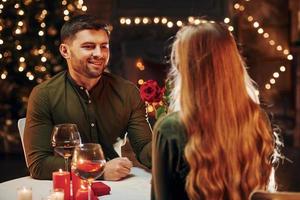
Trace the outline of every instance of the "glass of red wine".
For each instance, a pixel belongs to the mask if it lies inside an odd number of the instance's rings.
[[[74,173],[81,178],[87,181],[88,183],[88,200],[91,200],[91,186],[93,181],[97,178],[101,176],[104,170],[105,164],[106,163],[104,155],[101,147],[100,144],[92,143],[85,143],[87,144],[82,144],[76,147],[73,154],[72,163],[72,167],[71,168]]]
[[[68,159],[73,155],[73,152],[76,146],[81,144],[81,138],[77,128],[76,124],[71,124],[68,123],[64,124],[59,124],[54,126],[52,133],[51,142],[55,152],[64,158],[65,162],[65,171],[69,171],[68,163]]]

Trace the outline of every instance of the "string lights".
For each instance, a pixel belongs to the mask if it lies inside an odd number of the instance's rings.
[[[67,4],[68,4],[67,0],[62,0],[61,4],[62,4],[63,7],[64,5],[63,15],[64,13],[64,19],[63,17],[64,21],[67,21],[71,18],[69,16],[70,12],[69,12]]]
[[[210,23],[214,23],[214,21],[209,21],[201,19],[198,17],[193,16],[189,16],[185,21],[181,20],[173,20],[169,19],[166,17],[161,17],[155,16],[157,17],[120,17],[119,22],[122,25],[126,26],[153,25],[162,25],[167,27],[168,28],[181,27],[185,24],[193,24],[197,25],[201,23],[205,23],[209,22]],[[145,70],[145,66],[143,63],[142,59],[138,58],[135,64],[137,69],[141,71]],[[224,20],[225,24],[229,24],[231,21],[227,16]],[[142,85],[144,83],[144,79],[140,79],[137,81],[138,85]],[[147,107],[148,112],[153,112],[153,108],[150,104]],[[229,25],[228,28],[231,32],[234,30],[233,26]]]
[[[273,48],[280,53],[289,61],[293,60],[293,57],[288,47],[283,48],[283,45],[271,38],[271,36],[260,24],[253,16],[249,15],[248,14],[247,19],[247,20],[260,36]],[[277,71],[272,72],[272,76],[269,80],[265,85],[265,89],[269,90],[275,85],[277,81],[276,80],[280,77],[280,73],[282,73],[286,71],[286,67],[284,65],[280,65],[282,66],[279,66]],[[241,3],[237,3],[233,5],[234,9],[238,11],[243,12],[245,11],[245,6]],[[246,4],[247,3],[251,0],[244,0]]]
[[[3,44],[4,44],[4,40],[2,38],[2,32],[4,28],[4,24],[2,20],[0,18],[0,45],[1,49],[0,47],[0,62],[4,57],[4,52],[2,51],[1,50],[3,50],[5,49],[1,47]],[[2,70],[1,72],[0,70],[0,77],[2,80],[6,79],[8,72],[6,70]],[[2,3],[0,3],[0,14],[2,13],[4,8],[4,3],[7,2],[2,0]]]
[[[161,17],[155,16],[157,17],[120,17],[119,21],[121,25],[127,26],[154,25],[158,25],[165,26],[168,28],[181,27],[186,24],[195,24],[195,25],[199,24],[204,21],[198,17],[194,16],[190,16],[185,20],[177,20],[169,19],[166,17]],[[248,15],[247,20],[256,31],[256,33],[260,35],[270,46],[280,53],[289,61],[293,60],[293,57],[288,47],[285,47],[274,39],[272,39],[270,33],[268,33],[252,15]],[[286,67],[282,65],[279,66],[277,71],[272,72],[272,78],[270,78],[269,82],[265,84],[265,89],[270,89],[274,86],[277,81],[276,80],[280,77],[280,73],[286,72]],[[242,12],[246,11],[246,6],[241,3],[237,3],[233,5],[235,10]],[[224,18],[224,23],[228,24],[228,28],[230,31],[234,31],[234,27],[230,25],[231,20],[227,17]],[[143,84],[142,80],[138,80],[138,84]],[[252,0],[244,0],[246,4]]]
[[[144,25],[142,26],[149,25],[158,25],[165,26],[170,29],[173,28],[177,27],[181,27],[186,24],[193,24],[197,25],[201,23],[205,23],[209,22],[210,23],[214,23],[214,21],[207,21],[195,16],[189,16],[187,19],[183,20],[181,19],[177,20],[167,19],[169,18],[160,16],[162,17],[155,16],[157,17],[120,17],[119,22],[121,25],[126,26],[137,26]],[[137,69],[141,71],[145,70],[145,66],[143,63],[142,59],[138,58],[135,64]],[[228,24],[228,27],[229,31],[234,31],[234,27],[230,25],[231,20],[227,17],[224,18],[224,23]],[[146,108],[147,108],[147,112],[150,113],[154,111],[154,109],[152,105],[148,104]],[[137,82],[138,85],[142,85],[145,81],[143,79],[139,79]]]
[[[278,71],[273,72],[272,77],[273,78],[270,78],[269,82],[265,84],[265,88],[268,90],[272,88],[272,84],[273,86],[276,82],[276,78],[277,80],[280,76],[280,73],[282,73],[286,71],[286,67],[283,65],[281,65],[278,70]]]
[[[138,59],[136,63],[136,67],[141,71],[145,70],[145,67],[141,59]]]
[[[195,16],[190,16],[186,19],[185,20],[181,19],[173,20],[175,19],[170,19],[166,17],[161,16],[149,17],[142,17],[138,16],[140,17],[120,17],[119,22],[121,25],[128,26],[139,26],[144,25],[142,26],[149,25],[158,25],[165,26],[169,28],[181,27],[186,24],[193,24],[197,25],[201,23],[210,22],[214,22],[212,21],[208,21]],[[228,24],[230,23],[230,20],[228,17],[224,18],[224,22]],[[233,26],[229,25],[228,28],[231,32],[234,30]]]
[[[48,18],[49,12],[46,5],[41,2],[36,5],[32,0],[16,1],[19,3],[12,3],[8,1],[7,6],[5,4],[6,0],[0,0],[0,13],[4,14],[0,19],[0,60],[3,64],[0,68],[0,78],[5,79],[11,75],[12,70],[7,67],[11,64],[17,61],[17,66],[16,71],[25,75],[30,82],[34,80],[39,83],[51,77],[49,69],[51,68],[55,71],[60,70],[62,66],[58,65],[58,58],[51,52],[52,50],[48,49],[49,37],[54,40],[57,33],[56,24],[52,23],[53,20]],[[83,12],[87,12],[87,7],[82,0],[68,1],[70,0],[63,0],[61,1],[63,16],[63,20],[65,21],[69,20],[71,14],[78,11]],[[37,14],[35,14],[33,19],[27,14],[31,10],[37,10]],[[29,46],[26,37],[33,38]],[[16,14],[12,19],[11,15],[11,10]],[[55,40],[55,45],[59,45],[59,40]],[[30,35],[35,33],[37,37]],[[6,15],[5,10],[9,10]]]
[[[7,71],[5,70],[1,75],[1,79],[6,79],[7,75]]]
[[[63,11],[64,17],[64,21],[68,21],[70,18],[70,13],[74,11],[75,9],[80,10],[84,12],[88,11],[87,10],[87,6],[85,4],[84,6],[84,1],[82,0],[78,0],[72,3],[68,3],[68,1],[66,0],[62,0],[61,4],[65,7]]]

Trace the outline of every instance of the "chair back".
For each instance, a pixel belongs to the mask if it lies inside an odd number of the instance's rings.
[[[250,200],[300,200],[300,192],[276,192],[258,191],[254,191],[250,196]]]
[[[22,118],[18,120],[18,128],[20,136],[23,149],[24,156],[25,158],[27,168],[28,166],[28,164],[25,150],[24,146],[24,142],[23,139],[25,126],[26,120],[26,118]]]

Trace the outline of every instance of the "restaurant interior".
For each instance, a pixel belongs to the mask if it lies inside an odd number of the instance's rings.
[[[283,157],[276,170],[276,178],[278,186],[278,190],[300,192],[300,40],[300,0],[222,0],[83,0],[54,1],[38,0],[0,0],[0,56],[0,182],[30,175],[26,165],[18,127],[18,120],[25,117],[29,95],[33,87],[48,79],[66,68],[66,63],[59,54],[59,31],[62,25],[67,18],[82,12],[95,15],[108,24],[111,30],[110,45],[111,55],[108,70],[129,80],[139,87],[148,80],[156,80],[160,87],[164,87],[166,76],[170,67],[169,62],[170,45],[176,32],[185,24],[197,24],[202,17],[226,23],[234,36],[247,65],[249,74],[255,82],[262,106],[271,118],[271,123],[279,133],[284,145],[282,152]],[[134,165],[142,167],[134,157],[129,141],[122,150],[123,154],[134,161]],[[156,121],[154,106],[149,104],[147,108],[150,123],[153,127]],[[39,24],[47,21],[47,27],[40,30]],[[42,14],[45,9],[47,14]],[[43,52],[44,46],[47,51]]]

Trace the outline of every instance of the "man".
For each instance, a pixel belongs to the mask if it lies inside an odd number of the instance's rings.
[[[129,139],[139,161],[148,167],[151,167],[151,129],[147,120],[145,110],[145,106],[141,99],[137,88],[130,82],[104,71],[108,63],[109,57],[109,32],[106,26],[100,23],[96,18],[86,15],[81,15],[74,18],[64,24],[61,30],[61,38],[60,53],[67,60],[68,70],[58,74],[51,79],[35,87],[30,95],[27,112],[24,137],[25,149],[27,157],[29,170],[32,177],[39,179],[51,179],[52,172],[64,167],[64,161],[62,157],[55,156],[51,142],[51,134],[53,126],[57,124],[68,123],[73,123],[77,124],[81,137],[83,143],[92,142],[101,144],[107,161],[103,177],[106,180],[118,180],[128,175],[132,166],[131,160],[119,156],[112,147],[118,138],[123,138],[127,131]]]

